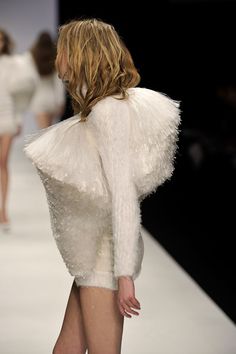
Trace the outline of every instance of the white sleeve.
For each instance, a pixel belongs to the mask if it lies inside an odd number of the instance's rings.
[[[136,271],[137,258],[139,253],[138,249],[139,245],[138,240],[140,232],[141,220],[140,207],[136,188],[131,175],[131,164],[129,147],[130,137],[130,121],[129,108],[126,101],[118,101],[118,104],[114,105],[113,109],[108,109],[103,135],[104,143],[104,147],[107,151],[109,171],[108,176],[112,199],[112,219],[114,247],[114,277],[125,276],[134,276]]]

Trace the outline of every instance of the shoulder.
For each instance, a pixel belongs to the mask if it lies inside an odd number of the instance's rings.
[[[0,54],[0,59],[1,67],[3,66],[7,66],[14,62],[14,56],[12,55],[2,54],[1,56]]]
[[[12,55],[7,55],[5,56],[4,61],[5,65],[10,67],[12,74],[12,72],[21,71],[22,69],[29,70],[28,61],[26,60],[26,56],[22,54],[14,54]]]
[[[131,131],[141,131],[144,136],[145,136],[155,133],[167,135],[176,130],[181,120],[180,101],[174,100],[164,93],[145,88],[135,87],[127,90],[128,96],[126,99],[118,99],[114,96],[109,96],[101,100],[94,106],[90,116],[92,124],[101,135],[114,133],[115,135],[124,134],[131,128]]]
[[[126,122],[129,115],[129,105],[128,98],[122,99],[118,96],[107,96],[95,104],[90,115],[91,120],[95,125],[98,129],[111,128],[115,128],[119,122]]]
[[[12,60],[14,63],[15,67],[17,70],[21,70],[24,73],[31,73],[31,75],[33,71],[34,75],[36,71],[36,67],[32,56],[29,50],[20,54],[16,54],[12,56]]]
[[[146,104],[148,109],[149,105],[154,106],[156,106],[155,105],[160,108],[168,105],[171,106],[179,107],[180,103],[181,102],[172,98],[167,94],[166,93],[147,88],[141,87],[136,87],[134,88],[129,89],[130,104],[135,103],[139,103],[141,107],[142,106]]]
[[[28,65],[33,65],[33,66],[35,65],[34,60],[30,51],[27,51],[23,53],[18,56],[18,60]]]
[[[130,112],[134,114],[147,114],[155,111],[155,114],[164,115],[168,114],[168,112],[178,111],[180,106],[180,101],[174,99],[170,97],[165,93],[146,88],[140,87],[136,87],[127,89],[127,94],[128,94],[126,99],[117,99],[121,96],[109,96],[104,98],[95,105],[93,109],[95,115],[99,115],[106,116],[104,115],[115,116]]]
[[[99,101],[95,106],[97,110],[103,109],[112,110],[115,108],[122,108],[126,106],[132,106],[135,102],[137,105],[138,101],[141,104],[146,102],[155,104],[162,104],[162,105],[166,104],[173,105],[179,108],[180,101],[175,100],[170,97],[165,93],[146,88],[142,87],[135,87],[127,89],[127,99],[117,99],[121,97],[118,95],[108,96]]]
[[[163,130],[166,126],[173,127],[180,122],[181,109],[180,108],[181,101],[172,98],[166,93],[153,90],[145,88],[138,87],[131,89],[129,102],[131,107],[133,108],[133,113],[141,120],[143,124],[148,125],[148,120],[151,126],[153,124],[160,126]]]
[[[103,114],[107,112],[113,111],[114,113],[114,109],[118,109],[123,107],[127,105],[127,98],[123,99],[120,99],[120,96],[116,95],[118,96],[113,95],[115,96],[108,96],[102,99],[98,102],[96,104],[93,108],[95,112],[103,113]]]

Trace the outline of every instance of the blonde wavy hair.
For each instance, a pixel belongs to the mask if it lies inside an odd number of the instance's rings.
[[[74,113],[81,113],[81,120],[86,121],[87,117],[96,103],[107,96],[114,95],[119,95],[120,99],[125,99],[128,95],[126,89],[137,86],[140,81],[140,75],[135,67],[130,53],[113,26],[98,19],[85,19],[83,20],[74,20],[64,25],[59,28],[59,35],[57,43],[57,56],[55,62],[59,77],[63,79],[63,74],[61,71],[62,61],[66,59],[66,65],[67,69],[66,74],[67,88],[69,93],[72,98]]]

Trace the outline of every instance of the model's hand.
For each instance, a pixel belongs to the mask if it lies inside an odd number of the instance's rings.
[[[130,316],[129,313],[137,315],[139,315],[139,313],[131,309],[134,308],[139,310],[141,309],[139,301],[135,298],[135,293],[134,282],[132,278],[130,277],[122,276],[118,278],[118,297],[117,295],[118,305],[119,309],[122,315],[131,318],[131,314]]]

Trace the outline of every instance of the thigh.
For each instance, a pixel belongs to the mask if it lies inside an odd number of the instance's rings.
[[[104,288],[94,287],[86,287],[80,286],[80,294],[81,306],[87,343],[89,350],[89,354],[121,354],[121,345],[122,339],[124,318],[119,311],[117,303],[117,291]]]
[[[85,353],[87,348],[86,340],[84,330],[80,301],[79,294],[80,288],[76,286],[75,282],[73,282],[67,305],[60,334],[55,345],[53,353],[68,353],[72,354]]]
[[[9,155],[12,142],[13,138],[13,136],[11,135],[1,135],[0,138],[0,158],[2,162],[8,161],[7,160]]]

